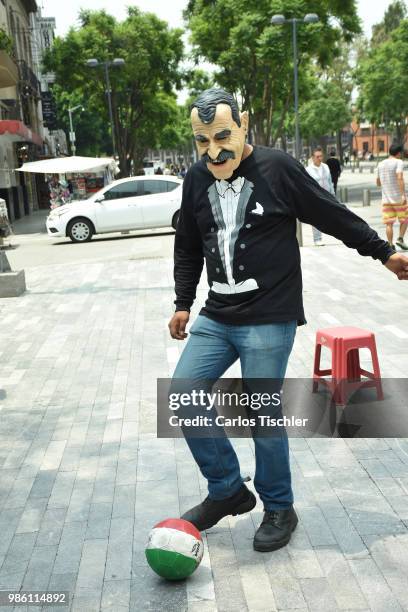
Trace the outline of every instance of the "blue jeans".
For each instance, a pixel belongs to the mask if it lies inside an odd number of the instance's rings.
[[[288,360],[292,348],[297,326],[297,321],[280,323],[253,325],[232,325],[221,323],[200,314],[190,329],[190,337],[177,365],[173,379],[219,379],[236,360],[240,359],[243,379],[260,378],[284,379]],[[254,437],[256,464],[254,484],[266,510],[287,509],[293,502],[289,457],[289,448],[286,433],[278,437]],[[218,500],[229,497],[238,491],[243,482],[237,456],[228,437],[198,438],[185,438],[193,456],[208,484],[209,497]]]

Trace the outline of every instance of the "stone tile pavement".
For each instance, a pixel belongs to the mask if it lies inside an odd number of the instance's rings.
[[[183,345],[170,340],[166,327],[173,300],[170,258],[36,266],[26,269],[28,290],[24,297],[0,301],[0,588],[70,590],[72,612],[178,611],[196,612],[347,611],[353,610],[383,612],[408,610],[408,440],[385,439],[329,440],[322,439],[292,440],[291,451],[296,505],[301,521],[289,546],[271,554],[254,553],[250,543],[263,511],[259,504],[249,516],[227,518],[205,535],[206,553],[200,569],[185,583],[169,584],[157,578],[145,564],[144,549],[147,532],[155,522],[167,516],[176,516],[205,496],[205,484],[192,461],[184,441],[155,438],[155,378],[171,374]],[[299,329],[287,375],[301,377],[310,376],[315,329],[322,326],[349,324],[371,328],[376,334],[383,375],[405,377],[408,369],[407,285],[399,282],[379,264],[332,242],[328,247],[302,249],[306,308],[309,324]],[[253,474],[254,459],[251,441],[235,440],[244,474]],[[206,284],[201,284],[198,303],[204,299]],[[230,374],[240,373],[235,365]]]

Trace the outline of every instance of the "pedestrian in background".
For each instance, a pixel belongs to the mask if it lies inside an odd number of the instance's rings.
[[[403,146],[396,144],[392,144],[389,149],[389,157],[378,164],[377,171],[377,185],[382,187],[382,204],[383,222],[386,226],[386,231],[387,239],[390,245],[395,248],[393,244],[393,226],[395,221],[399,220],[399,237],[396,242],[397,246],[404,250],[408,250],[408,246],[404,241],[404,236],[407,229],[408,219],[408,209],[403,174],[403,162],[401,158],[403,153]]]
[[[312,157],[306,169],[310,176],[316,180],[320,186],[333,195],[335,195],[331,174],[327,164],[323,163],[323,152],[321,147],[316,147],[312,153]],[[322,235],[320,230],[312,226],[314,242],[315,246],[324,246],[324,242],[322,240]]]
[[[337,184],[342,170],[340,162],[336,156],[336,151],[331,149],[330,155],[326,162],[326,163],[329,168],[335,193],[337,192]]]

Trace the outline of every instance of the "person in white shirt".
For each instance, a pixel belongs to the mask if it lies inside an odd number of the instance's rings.
[[[328,191],[335,196],[335,192],[331,176],[330,170],[327,164],[323,163],[323,152],[321,147],[316,147],[312,153],[312,157],[306,169],[309,174],[318,182],[320,186]],[[312,226],[314,242],[316,246],[323,246],[322,235],[319,229]]]
[[[403,162],[401,158],[403,151],[403,146],[394,143],[389,149],[389,158],[379,163],[377,170],[377,185],[382,187],[382,206],[383,222],[386,226],[386,233],[389,244],[395,248],[393,244],[393,226],[395,221],[399,220],[399,237],[396,242],[397,246],[404,250],[408,250],[408,246],[404,241],[404,235],[406,231],[408,223],[408,208],[403,175]]]

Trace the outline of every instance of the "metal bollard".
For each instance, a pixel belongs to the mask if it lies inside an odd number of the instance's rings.
[[[370,189],[364,189],[363,192],[363,206],[370,206],[371,200],[371,193]]]
[[[370,173],[373,174],[375,169],[373,166],[370,168]]]
[[[348,201],[348,188],[343,186],[339,188],[339,200],[343,203],[347,203]]]
[[[303,245],[303,239],[302,224],[298,219],[296,222],[296,236],[298,241],[299,247],[302,247]]]
[[[362,173],[363,171],[363,167],[361,166],[359,166],[359,173]]]

